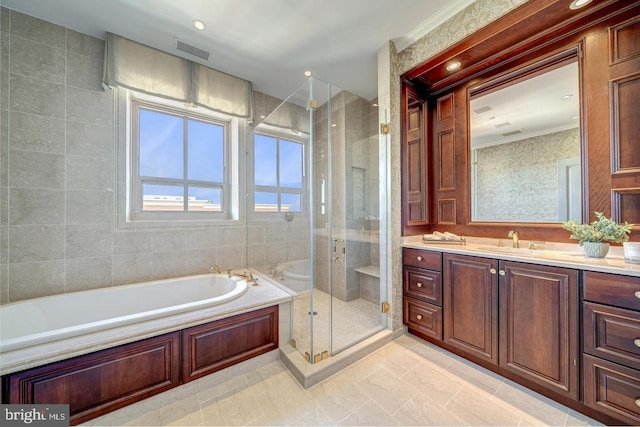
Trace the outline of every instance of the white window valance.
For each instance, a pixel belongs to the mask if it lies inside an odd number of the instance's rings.
[[[136,91],[200,106],[211,110],[243,118],[252,119],[252,84],[248,81],[133,41],[111,33],[107,33],[103,77],[103,84],[110,87],[122,87]]]

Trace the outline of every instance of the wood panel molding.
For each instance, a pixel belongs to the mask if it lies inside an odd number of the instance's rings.
[[[638,127],[638,111],[640,111],[640,69],[637,73],[615,80],[611,81],[610,93],[611,99],[611,138],[612,144],[611,148],[612,170],[613,175],[632,173],[640,173],[640,150],[637,145],[640,140],[640,127]]]
[[[449,199],[438,199],[438,224],[447,225],[456,225],[456,198],[451,198]]]
[[[617,25],[612,26],[609,31],[610,43],[610,65],[640,57],[640,38],[637,37],[638,32],[640,32],[640,17],[635,17]]]
[[[456,160],[455,151],[455,138],[453,129],[438,133],[437,156],[439,162],[437,171],[438,175],[437,181],[438,185],[437,191],[455,191],[456,187],[455,182]]]

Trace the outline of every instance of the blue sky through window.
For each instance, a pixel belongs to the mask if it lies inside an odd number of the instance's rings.
[[[254,134],[254,181],[256,186],[273,187],[272,191],[255,191],[254,196],[256,205],[272,205],[280,210],[302,211],[302,197],[300,192],[289,193],[277,190],[289,189],[302,190],[303,186],[303,144],[274,137],[260,134]],[[280,193],[280,205],[277,201]]]
[[[184,197],[186,183],[187,197],[191,197],[214,204],[221,205],[223,196],[222,185],[224,181],[224,162],[225,126],[141,108],[139,112],[139,175],[145,177],[142,188],[143,196],[171,196]],[[155,182],[154,178],[181,180],[174,183]],[[185,170],[185,153],[186,157],[187,170]],[[197,185],[192,181],[198,181]],[[185,133],[185,122],[187,127]]]

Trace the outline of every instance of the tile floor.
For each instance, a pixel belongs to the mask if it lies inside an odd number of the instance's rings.
[[[304,390],[278,359],[230,377],[217,373],[90,421],[86,425],[117,425],[146,426],[170,425],[195,426],[245,425],[258,426],[293,425],[413,426],[422,425],[485,425],[518,426],[548,425],[559,426],[602,425],[595,421],[410,335],[405,335],[335,375],[308,389]]]

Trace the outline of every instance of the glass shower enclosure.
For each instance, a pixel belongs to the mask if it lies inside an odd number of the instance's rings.
[[[378,109],[374,103],[312,77],[261,121],[247,137],[247,263],[291,294],[293,298],[291,313],[291,341],[280,345],[292,345],[309,363],[317,363],[377,333],[386,327],[387,316],[381,311],[381,303],[386,300],[386,288],[380,279],[380,164],[378,129]]]

